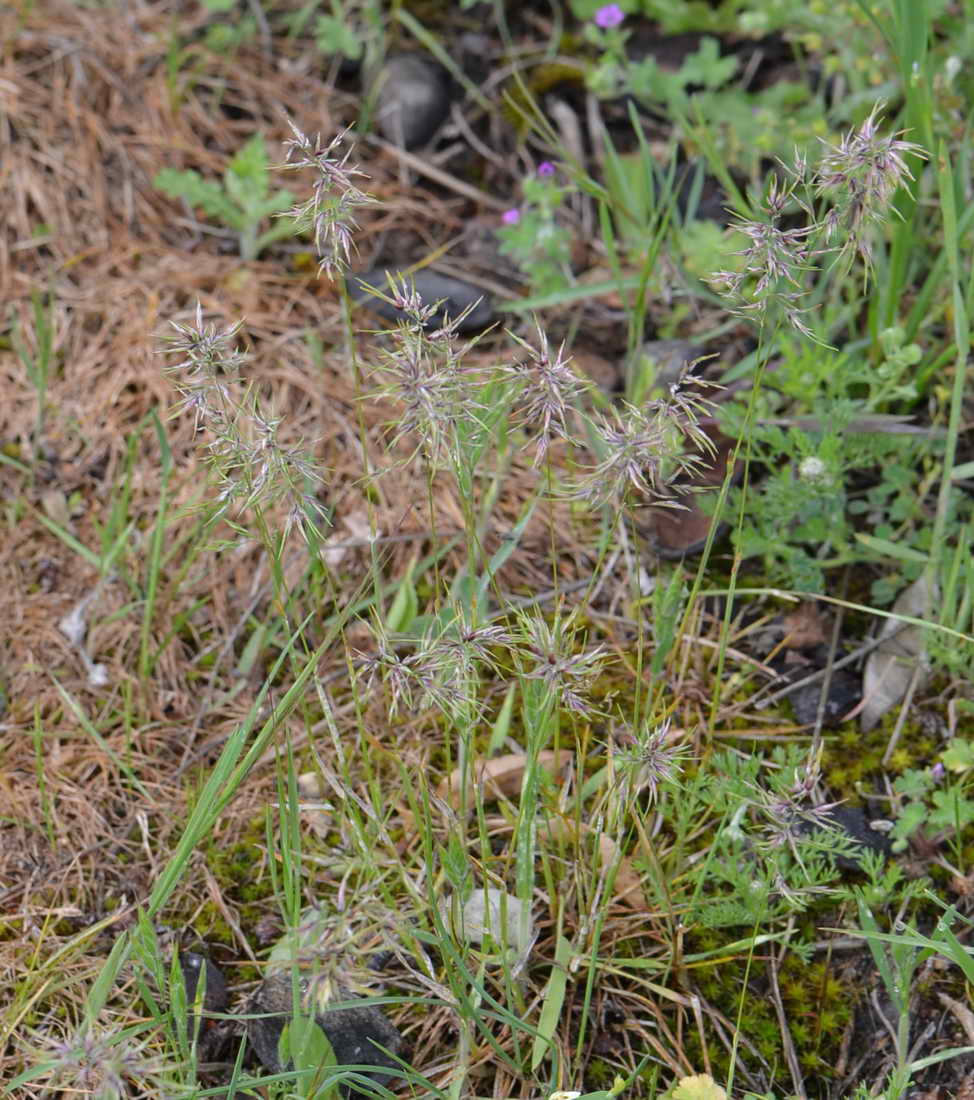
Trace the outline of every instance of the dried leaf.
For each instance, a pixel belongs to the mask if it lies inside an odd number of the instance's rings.
[[[633,909],[642,910],[648,909],[648,905],[641,883],[641,877],[636,870],[630,857],[624,856],[619,864],[614,882],[615,896],[622,902]],[[619,849],[614,839],[603,832],[599,837],[599,845],[600,857],[604,865],[610,865],[619,859]],[[585,831],[591,831],[587,826]]]
[[[485,800],[514,796],[519,793],[528,761],[527,755],[523,753],[512,753],[477,762],[472,766],[468,794],[468,803],[473,803],[478,788],[482,789]],[[554,777],[574,755],[569,750],[542,750],[537,757],[537,764]],[[462,779],[459,767],[453,771],[449,777],[440,787],[438,796],[454,805],[458,805]]]
[[[351,541],[369,539],[372,534],[368,514],[360,511],[352,513],[344,517],[343,522],[348,534],[333,532],[326,541],[323,556],[326,563],[330,568],[334,569],[344,560],[349,548],[345,544]]]
[[[795,610],[784,617],[784,625],[786,632],[786,647],[794,649],[812,648],[826,643],[825,626],[822,615],[815,601],[803,601]]]
[[[969,1044],[974,1044],[974,1014],[968,1006],[940,991],[937,996],[941,1002],[954,1016],[964,1031]]]
[[[324,840],[334,826],[333,815],[324,802],[324,792],[319,775],[315,772],[304,772],[297,777],[298,792],[302,800],[301,815],[316,836]]]
[[[486,891],[476,888],[465,903],[461,912],[459,934],[469,943],[480,944],[489,936],[496,942],[515,949],[519,955],[529,950],[534,937],[533,924],[529,915],[526,928],[522,928],[522,905],[519,899],[505,891],[490,887]],[[444,906],[444,915],[448,917],[449,903]]]
[[[45,514],[59,526],[70,533],[75,533],[67,498],[60,489],[54,488],[44,492],[41,497],[41,505]]]
[[[600,831],[597,835],[600,861],[604,867],[619,863],[614,883],[614,897],[634,910],[647,910],[649,906],[641,885],[641,877],[636,870],[630,857],[624,856],[620,859],[620,850],[614,838]],[[570,819],[560,818],[548,821],[548,830],[551,837],[556,840],[573,841],[577,838],[576,823]],[[583,837],[596,835],[596,830],[582,822],[580,830]]]
[[[866,733],[873,728],[889,710],[904,698],[915,674],[919,674],[921,681],[926,678],[924,629],[920,626],[905,624],[897,618],[885,619],[880,635],[884,640],[870,655],[866,664],[863,682],[863,702],[860,723],[861,730]],[[937,597],[936,587],[925,573],[900,594],[892,609],[893,615],[925,620],[930,619],[932,607]]]
[[[90,686],[99,687],[107,685],[109,681],[107,669],[103,664],[93,662],[86,647],[87,625],[86,612],[89,605],[100,593],[103,582],[98,582],[92,590],[71,609],[58,623],[59,629],[76,651],[86,669]]]

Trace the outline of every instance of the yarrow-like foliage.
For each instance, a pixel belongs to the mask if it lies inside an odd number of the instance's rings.
[[[773,792],[761,790],[758,797],[758,803],[766,819],[765,842],[770,849],[788,849],[798,865],[804,867],[800,849],[802,843],[807,849],[816,848],[836,854],[848,854],[853,846],[849,838],[837,830],[831,815],[838,802],[809,806],[808,803],[819,780],[819,771],[815,765],[797,773],[790,786]]]
[[[317,525],[326,519],[313,491],[322,478],[312,458],[299,447],[284,445],[278,436],[282,418],[266,416],[252,391],[237,394],[242,383],[238,371],[246,359],[234,344],[243,322],[237,323],[221,331],[215,326],[204,323],[201,304],[197,303],[195,324],[171,323],[176,334],[168,340],[170,353],[181,357],[179,362],[166,368],[182,398],[173,413],[192,411],[197,432],[205,428],[212,436],[207,446],[221,483],[219,501],[244,508],[265,508],[283,499],[290,505],[285,525],[285,535],[296,525],[309,541],[317,538]]]
[[[316,251],[319,257],[319,270],[329,274],[347,271],[354,246],[353,234],[358,227],[354,217],[356,208],[376,203],[374,197],[358,188],[352,178],[366,175],[357,168],[348,166],[350,150],[339,156],[337,150],[346,137],[350,128],[343,130],[326,145],[322,145],[319,134],[312,140],[287,119],[294,137],[286,142],[287,158],[281,170],[313,169],[317,176],[312,195],[309,199],[291,209],[287,214],[295,219],[299,228],[313,231]]]

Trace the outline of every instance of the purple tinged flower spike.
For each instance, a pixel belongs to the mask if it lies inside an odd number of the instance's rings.
[[[575,401],[585,389],[582,380],[569,365],[571,356],[566,356],[564,342],[552,357],[546,332],[537,323],[538,348],[534,348],[514,333],[512,338],[529,352],[529,361],[514,364],[504,369],[503,373],[517,380],[520,390],[517,400],[516,421],[534,435],[535,466],[544,462],[551,440],[556,437],[573,441],[567,422],[573,411]]]

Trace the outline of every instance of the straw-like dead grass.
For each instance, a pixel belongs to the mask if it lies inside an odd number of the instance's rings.
[[[360,537],[365,516],[362,469],[388,464],[386,423],[396,410],[357,400],[338,296],[298,248],[243,266],[232,242],[153,189],[152,178],[163,167],[190,168],[219,177],[232,153],[258,129],[277,152],[286,133],[285,112],[305,131],[330,133],[355,118],[356,106],[324,84],[316,56],[267,56],[257,47],[239,59],[197,58],[192,43],[174,75],[166,63],[175,32],[191,43],[205,16],[164,2],[90,8],[56,0],[29,11],[0,13],[0,156],[4,217],[0,240],[0,293],[11,319],[0,351],[0,441],[8,458],[34,466],[36,477],[0,465],[6,520],[0,555],[4,631],[0,659],[6,703],[0,724],[0,995],[9,1034],[72,1015],[85,986],[171,851],[186,813],[193,765],[207,762],[249,710],[265,668],[238,665],[248,617],[268,613],[272,590],[266,558],[254,544],[208,549],[200,541],[194,504],[206,490],[206,472],[190,418],[166,422],[176,394],[162,372],[161,342],[171,320],[186,319],[199,299],[210,320],[228,325],[243,316],[249,357],[245,373],[292,438],[314,441],[338,538]],[[466,200],[417,185],[405,193],[396,160],[363,144],[357,154],[382,205],[363,216],[358,248],[366,259],[390,234],[410,232],[432,249],[464,227]],[[460,506],[437,481],[431,522],[428,485],[414,463],[386,470],[373,503],[382,555],[393,578],[439,537],[462,530]],[[32,295],[50,296],[54,349],[39,457],[31,455],[38,400],[10,340],[14,333],[33,351]],[[163,463],[151,413],[164,423],[175,466],[168,486],[167,553],[148,640],[143,637],[147,549],[163,490]],[[549,517],[539,512],[502,579],[512,591],[534,594],[551,586]],[[233,903],[199,859],[185,878],[172,908],[192,924],[202,905],[216,906],[242,953],[250,951]],[[226,810],[215,844],[232,849],[274,798],[274,767],[264,766]],[[536,473],[520,461],[509,476],[486,538],[488,553],[497,547],[535,484]],[[561,577],[586,576],[586,554],[571,547],[571,519],[559,505]],[[366,575],[368,551],[359,544],[346,550],[339,570],[350,595]],[[420,760],[422,729],[408,722],[393,733],[397,752]],[[6,1036],[0,1047],[0,1079],[23,1069],[23,1049]],[[89,628],[80,650],[60,624],[78,610]],[[419,1051],[443,1041],[432,1016],[417,1037]],[[132,535],[103,572],[97,564],[129,523]],[[320,674],[340,682],[346,658],[337,650]],[[497,359],[500,342],[489,335],[470,358]],[[25,972],[32,975],[28,1002],[11,998]],[[319,364],[303,335],[313,331],[325,351]],[[145,646],[154,654],[148,679],[138,671]],[[48,975],[44,968],[68,942],[75,945]],[[361,454],[360,406],[369,455]],[[283,177],[278,184],[300,190],[301,180]],[[104,682],[93,680],[92,664],[103,666]],[[299,554],[288,567],[300,578]]]

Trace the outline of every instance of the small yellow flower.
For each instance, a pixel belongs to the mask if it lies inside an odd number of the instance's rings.
[[[672,1095],[673,1100],[727,1100],[727,1092],[715,1082],[709,1074],[682,1077]]]

